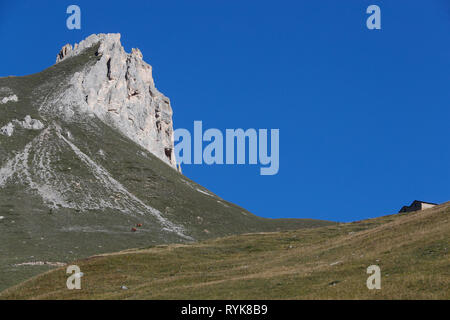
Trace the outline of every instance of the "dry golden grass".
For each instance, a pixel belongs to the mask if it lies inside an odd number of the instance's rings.
[[[83,274],[81,290],[67,290],[66,285],[67,276],[64,268],[51,271],[29,280],[0,294],[0,299],[450,299],[450,263],[450,225],[449,220],[450,202],[425,211],[387,216],[363,221],[320,228],[285,232],[250,234],[217,239],[189,245],[173,245],[131,250],[99,256],[72,263],[79,265]],[[382,278],[382,290],[368,290],[366,286],[366,268],[374,264],[380,266]],[[121,290],[122,285],[128,286],[129,290]]]

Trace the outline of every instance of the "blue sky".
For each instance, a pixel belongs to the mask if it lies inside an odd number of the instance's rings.
[[[280,172],[274,176],[259,176],[259,165],[184,165],[184,174],[226,199],[236,203],[261,216],[312,218],[346,221],[357,220],[396,212],[403,205],[415,199],[436,202],[450,201],[450,150],[448,146],[450,110],[450,3],[446,0],[398,0],[394,1],[358,0],[338,1],[333,0],[297,1],[94,1],[0,1],[0,76],[28,74],[38,72],[52,65],[59,50],[65,44],[78,42],[93,33],[120,32],[126,51],[136,46],[143,52],[145,61],[152,64],[157,88],[172,99],[175,128],[193,129],[193,120],[203,120],[203,128],[280,128]],[[382,30],[366,29],[366,8],[372,3],[381,7]],[[68,30],[66,9],[69,4],[79,4],[82,13],[81,30]]]

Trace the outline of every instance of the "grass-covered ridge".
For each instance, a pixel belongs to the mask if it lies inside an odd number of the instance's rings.
[[[67,276],[64,267],[41,275],[1,293],[0,299],[450,299],[450,273],[450,202],[428,210],[318,228],[292,231],[238,235],[192,244],[174,244],[102,255],[75,262],[84,274],[82,281],[82,289],[69,291],[66,287]],[[381,290],[368,290],[366,286],[366,268],[370,265],[380,265],[382,284]],[[128,290],[121,289],[122,285],[128,286]]]

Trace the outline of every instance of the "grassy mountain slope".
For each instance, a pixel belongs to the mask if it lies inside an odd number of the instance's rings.
[[[281,232],[237,235],[193,244],[174,244],[102,255],[75,262],[84,274],[82,278],[82,289],[69,291],[66,287],[65,267],[38,276],[0,294],[1,299],[281,299],[450,299],[450,201],[442,205],[424,211],[392,215],[373,219],[312,229]],[[368,290],[366,286],[367,277],[366,270],[369,265],[378,265],[381,269],[381,290]],[[121,290],[122,285],[128,286],[129,290]]]
[[[51,263],[62,263],[100,253],[158,244],[181,243],[242,233],[282,230],[329,225],[330,222],[305,219],[284,219],[274,220],[260,218],[240,207],[224,200],[174,170],[155,156],[95,117],[81,113],[69,121],[62,116],[65,101],[54,100],[55,95],[71,88],[70,80],[73,74],[93,64],[99,57],[96,45],[77,56],[65,60],[37,74],[23,77],[0,78],[0,89],[13,91],[20,100],[0,105],[0,127],[15,119],[22,120],[27,115],[42,122],[46,128],[42,130],[27,130],[17,127],[12,136],[0,135],[0,244],[0,291],[34,275],[54,267]],[[143,225],[137,232],[130,232],[138,223]]]

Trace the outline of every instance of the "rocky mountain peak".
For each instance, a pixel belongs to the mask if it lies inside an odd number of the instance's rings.
[[[71,88],[63,93],[63,99],[66,105],[78,104],[81,110],[93,113],[103,121],[117,129],[123,134],[154,154],[176,169],[176,161],[174,155],[174,146],[171,101],[156,89],[152,74],[152,67],[143,60],[143,55],[139,49],[132,49],[131,53],[126,53],[120,41],[120,34],[94,34],[74,46],[67,44],[63,47],[57,56],[56,63],[62,63],[67,59],[79,54],[95,45],[99,45],[97,52],[98,60],[94,65],[87,66],[82,72],[76,72],[71,81]],[[74,110],[65,110],[67,115]]]

